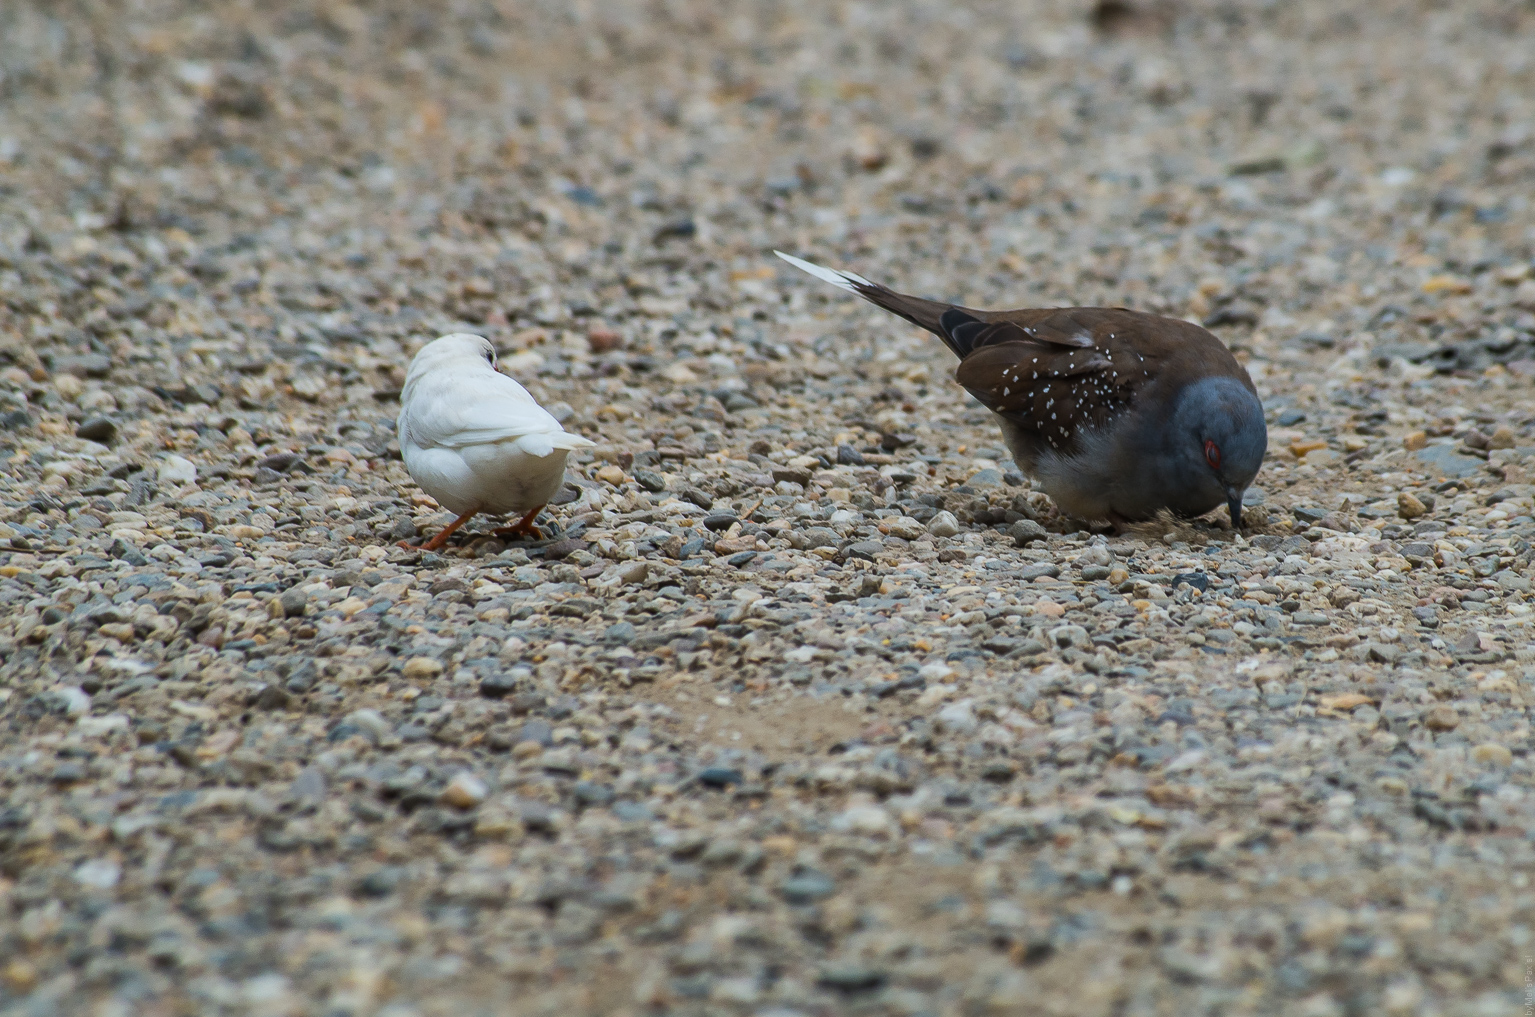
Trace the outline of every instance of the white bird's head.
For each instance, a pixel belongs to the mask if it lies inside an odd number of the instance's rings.
[[[429,343],[420,350],[412,360],[407,373],[405,388],[409,389],[414,381],[428,373],[442,369],[469,370],[488,368],[494,372],[496,363],[496,352],[494,346],[484,337],[466,333],[453,333],[441,337]]]

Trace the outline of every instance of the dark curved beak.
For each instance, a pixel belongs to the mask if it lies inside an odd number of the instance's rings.
[[[1243,491],[1228,487],[1227,493],[1229,514],[1233,531],[1240,531],[1242,523],[1242,513]]]

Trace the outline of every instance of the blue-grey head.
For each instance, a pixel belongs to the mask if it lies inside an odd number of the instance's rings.
[[[1260,469],[1268,443],[1262,407],[1257,397],[1237,379],[1229,377],[1208,377],[1187,386],[1179,393],[1168,434],[1175,475],[1180,483],[1188,485],[1187,504],[1203,512],[1225,501],[1234,530],[1241,527],[1243,494]]]

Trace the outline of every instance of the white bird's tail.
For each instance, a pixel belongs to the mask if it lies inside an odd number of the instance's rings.
[[[561,430],[556,432],[535,432],[518,437],[514,444],[524,453],[540,458],[544,458],[550,455],[557,449],[567,451],[588,447],[593,447],[596,443],[584,437]]]

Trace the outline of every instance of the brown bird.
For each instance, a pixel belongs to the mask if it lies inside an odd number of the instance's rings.
[[[960,359],[955,380],[998,417],[1003,436],[1020,469],[1034,478],[1063,511],[1082,519],[1123,523],[1148,519],[1164,508],[1184,517],[1198,516],[1225,502],[1233,528],[1240,528],[1243,493],[1261,468],[1268,441],[1262,407],[1248,373],[1213,334],[1190,322],[1121,308],[1057,308],[984,311],[902,294],[858,276],[776,252],[779,257],[814,276],[857,295],[937,335]]]

